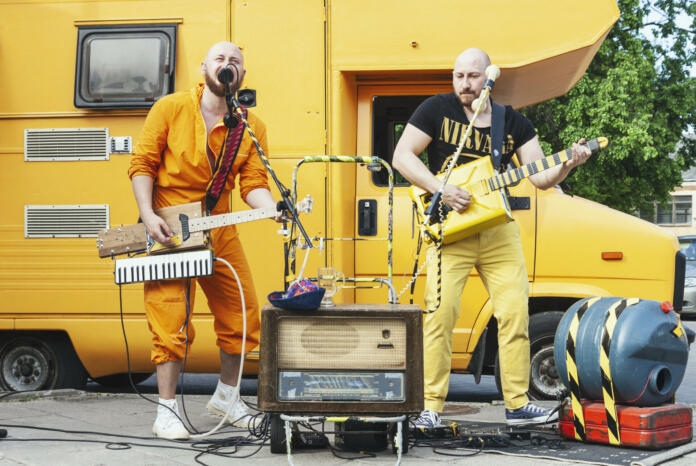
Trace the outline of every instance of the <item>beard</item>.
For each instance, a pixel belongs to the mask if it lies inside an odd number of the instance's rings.
[[[207,70],[205,76],[205,81],[206,85],[210,90],[213,94],[219,97],[225,97],[225,85],[219,82],[216,77],[210,75],[210,74]]]
[[[463,93],[465,94],[456,93],[457,99],[459,100],[460,104],[467,107],[471,107],[472,104],[475,99],[479,97],[480,93],[477,95],[476,93],[472,92],[470,93]]]

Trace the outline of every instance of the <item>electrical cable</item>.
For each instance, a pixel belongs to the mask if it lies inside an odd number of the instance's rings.
[[[185,405],[185,398],[184,394],[185,386],[184,380],[185,376],[189,345],[188,341],[189,339],[189,320],[191,316],[191,302],[190,298],[191,286],[191,278],[186,278],[185,299],[185,303],[186,315],[183,327],[185,327],[185,352],[180,376],[179,376],[181,384],[181,401],[183,414],[194,433],[200,433],[190,420],[187,413]],[[190,434],[192,433],[188,428]]]
[[[503,431],[496,427],[496,429],[473,432],[464,432],[453,437],[445,438],[436,438],[416,439],[408,445],[412,447],[427,447],[432,448],[433,452],[440,455],[460,457],[473,456],[482,452],[489,451],[501,452],[497,450],[490,450],[495,448],[530,447],[545,447],[550,450],[562,450],[568,448],[561,439],[547,437],[550,432],[525,429],[521,431]],[[458,451],[467,451],[467,454],[455,453]]]
[[[103,444],[108,450],[125,450],[136,446],[152,448],[181,450],[197,452],[195,459],[199,464],[206,464],[199,460],[203,455],[208,454],[229,458],[246,458],[256,454],[266,443],[266,438],[261,438],[255,441],[250,440],[250,436],[242,437],[232,437],[227,439],[211,440],[204,442],[190,442],[157,438],[158,437],[144,437],[122,434],[113,434],[104,432],[72,430],[7,424],[3,424],[5,427],[80,435],[86,434],[138,440],[175,443],[183,446],[165,445],[131,442],[117,442],[108,440],[59,438],[20,438],[14,437],[3,439],[3,442],[9,441],[18,442],[35,442],[40,441]],[[236,454],[239,446],[248,446],[251,445],[259,446],[254,451],[243,456]],[[234,452],[221,452],[217,450],[229,446],[234,446]]]
[[[104,444],[106,449],[117,450],[129,449],[135,446],[140,446],[154,448],[165,448],[199,452],[195,457],[196,463],[203,464],[201,457],[207,454],[229,458],[245,458],[255,455],[266,443],[268,436],[268,416],[260,413],[251,416],[251,420],[247,435],[221,439],[210,439],[204,442],[190,442],[175,440],[91,431],[78,431],[54,428],[48,428],[7,424],[3,424],[3,427],[28,429],[69,434],[96,435],[124,439],[164,441],[189,445],[185,447],[180,447],[129,442],[116,442],[104,440],[83,439],[37,438],[30,439],[12,438],[3,438],[3,441],[47,441],[93,443]],[[237,390],[240,389],[244,359],[244,353],[246,342],[246,310],[242,285],[240,280],[234,268],[225,259],[215,258],[227,265],[233,273],[238,284],[243,317],[243,332],[239,371],[237,379]],[[143,399],[159,406],[159,403],[144,396],[137,388],[132,378],[132,370],[130,362],[130,350],[128,344],[123,313],[123,305],[122,288],[119,284],[120,318],[125,347],[129,381],[134,392]],[[201,438],[212,435],[220,430],[231,410],[231,402],[227,412],[218,425],[208,432],[191,436],[191,438]],[[186,334],[185,342],[188,350],[188,323],[190,315],[190,288],[187,288],[187,317],[184,325]],[[237,454],[238,446],[256,445],[256,449],[247,455],[241,456]],[[220,450],[227,447],[233,447],[233,452],[221,452]],[[18,392],[10,392],[0,395],[0,399],[8,396]],[[263,416],[259,423],[259,416]],[[167,407],[175,415],[174,411]],[[181,417],[177,416],[182,423]]]
[[[130,362],[129,350],[123,316],[122,288],[119,284],[119,296],[121,323],[126,351],[126,355],[129,380],[132,388],[137,395],[151,403],[158,405],[164,406],[172,412],[182,423],[193,439],[203,438],[217,432],[223,427],[232,408],[234,403],[230,403],[225,414],[217,425],[209,431],[201,434],[191,423],[185,410],[185,404],[182,397],[182,410],[187,421],[190,425],[191,429],[185,425],[183,419],[172,409],[146,397],[136,388],[132,378],[132,372]],[[242,311],[243,323],[242,342],[240,358],[240,366],[237,381],[237,390],[241,390],[241,382],[244,359],[244,353],[246,341],[246,309],[243,288],[240,280],[236,271],[229,262],[221,258],[215,257],[215,260],[226,264],[233,274],[236,280],[240,294],[240,299]],[[185,291],[186,299],[186,311],[187,315],[182,329],[186,332],[185,340],[186,346],[184,358],[183,369],[187,358],[188,348],[188,326],[190,319],[190,280],[187,282],[189,286]],[[183,378],[184,370],[182,370],[182,392],[183,390]]]
[[[245,355],[246,333],[247,326],[246,317],[246,309],[243,288],[237,272],[227,260],[215,256],[215,260],[223,263],[232,271],[238,286],[240,294],[240,301],[241,305],[243,326],[241,350],[240,351],[240,364],[237,376],[237,382],[236,387],[238,394],[241,400],[241,382]],[[213,434],[223,427],[234,405],[234,401],[231,401],[224,415],[218,424],[214,428],[207,432],[190,436],[193,439],[203,438]]]
[[[369,458],[376,458],[376,454],[369,452],[364,451],[358,452],[353,456],[343,456],[338,453],[352,452],[351,450],[336,448],[338,447],[332,446],[329,441],[327,444],[333,456],[337,458],[351,461],[354,460]],[[326,437],[325,423],[321,422],[322,428],[321,434]],[[306,423],[301,423],[313,431],[318,432]]]
[[[241,389],[241,379],[244,360],[244,352],[246,341],[246,309],[243,290],[240,279],[232,266],[225,259],[215,258],[227,265],[235,276],[240,292],[240,300],[242,305],[243,327],[242,351],[240,357],[240,367],[237,382],[237,390]],[[261,442],[260,446],[264,445],[268,435],[267,429],[260,432],[256,430],[257,419],[262,414],[251,415],[248,431],[250,435],[243,437],[233,437],[236,446],[254,444],[249,438],[257,437]],[[149,402],[159,406],[158,402],[149,399],[139,392],[132,379],[129,350],[123,317],[122,289],[119,285],[119,298],[121,314],[121,322],[124,339],[129,379],[132,388],[137,395]],[[199,457],[204,454],[213,454],[226,457],[228,453],[213,452],[219,448],[229,446],[229,442],[211,441],[211,445],[207,446],[205,450],[200,452],[195,459],[197,463],[203,464]],[[195,434],[190,437],[194,439],[200,439],[220,431],[231,410],[233,403],[229,403],[228,410],[220,422],[208,432],[201,434],[196,430]],[[188,342],[188,318],[185,323],[186,340],[187,344],[184,360],[187,360]],[[190,311],[190,291],[187,295],[187,316]],[[186,413],[182,395],[182,409],[189,424],[191,424]],[[167,407],[182,423],[183,421],[171,408]],[[255,454],[260,450],[259,446],[251,455]],[[184,372],[182,369],[182,392],[183,390],[183,376]],[[243,458],[238,455],[234,458]],[[203,444],[202,441],[195,444]]]

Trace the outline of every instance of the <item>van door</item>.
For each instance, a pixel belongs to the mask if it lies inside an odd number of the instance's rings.
[[[390,163],[396,143],[413,111],[427,96],[451,91],[451,83],[415,85],[375,85],[358,87],[358,117],[357,154],[378,156]],[[385,240],[388,234],[388,188],[387,175],[383,170],[376,172],[359,170],[356,177],[356,218],[363,216],[362,229],[356,220],[355,277],[387,276],[387,246]],[[410,298],[409,282],[412,276],[419,228],[416,221],[408,191],[409,183],[395,171],[393,226],[393,281],[401,303],[408,303]],[[479,313],[489,298],[475,268],[466,285],[462,299],[462,311],[456,324],[453,341],[453,353],[471,353],[477,341],[470,342],[470,337]],[[529,198],[530,208],[515,212],[515,217],[520,225],[530,281],[533,277],[534,251],[534,196],[528,182],[523,182],[513,190],[513,196],[521,192]],[[355,302],[370,303],[387,302],[388,296],[386,289],[357,289]],[[416,280],[413,302],[423,307],[423,292],[425,281],[425,267]],[[418,263],[419,269],[423,264],[426,254],[422,250]],[[373,224],[373,231],[366,231],[365,221]]]

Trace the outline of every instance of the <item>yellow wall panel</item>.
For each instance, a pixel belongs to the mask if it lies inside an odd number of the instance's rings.
[[[0,114],[27,112],[63,112],[76,110],[73,104],[77,30],[76,22],[80,24],[100,23],[117,19],[129,23],[155,21],[170,18],[180,21],[186,17],[180,25],[177,43],[176,89],[185,89],[200,80],[200,62],[208,47],[213,43],[225,38],[226,27],[225,2],[221,0],[205,1],[205,7],[192,8],[188,0],[175,0],[164,2],[160,0],[137,1],[13,2],[0,5],[0,15],[3,19],[3,26],[0,30],[0,44],[22,43],[20,47],[3,47],[0,80],[5,88],[19,91],[5,94],[0,104]]]
[[[243,47],[247,72],[245,80],[246,86],[257,90],[258,106],[255,110],[268,126],[271,157],[324,154],[325,105],[323,0],[298,0],[290,2],[247,1],[233,2],[232,41]]]

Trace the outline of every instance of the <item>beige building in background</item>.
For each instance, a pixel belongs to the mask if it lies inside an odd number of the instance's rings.
[[[696,235],[696,204],[696,167],[693,167],[682,173],[683,180],[681,186],[675,187],[671,193],[671,200],[666,204],[662,205],[656,203],[655,209],[652,215],[641,212],[639,216],[645,220],[650,221],[659,225],[678,236],[689,235]],[[690,133],[687,138],[695,138],[696,135]]]

